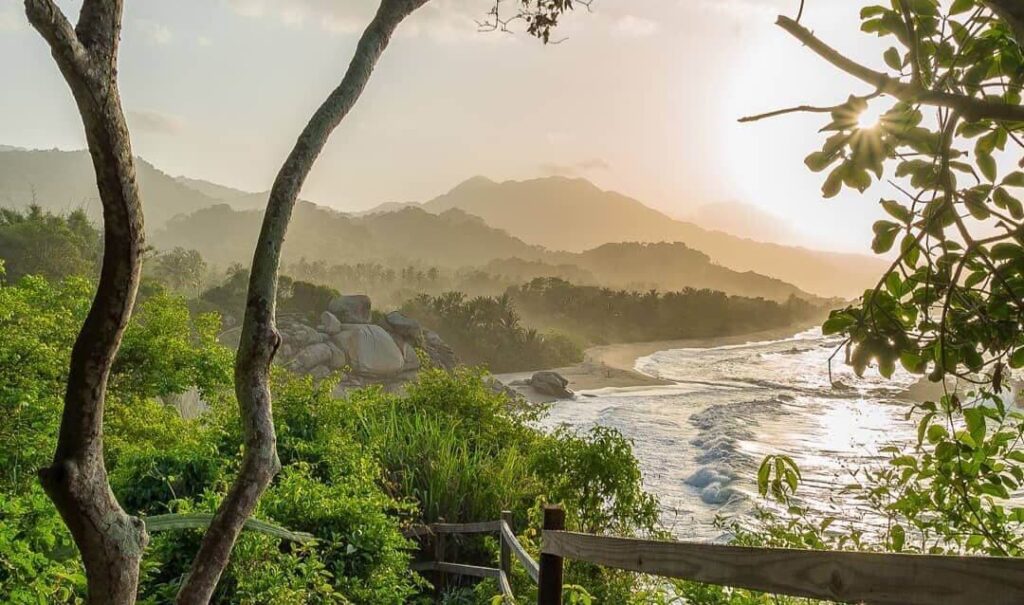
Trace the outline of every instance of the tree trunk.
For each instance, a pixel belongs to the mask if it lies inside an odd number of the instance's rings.
[[[84,0],[77,28],[73,28],[52,0],[25,0],[27,18],[49,44],[55,60],[71,90],[81,115],[103,208],[104,232],[103,263],[96,295],[72,350],[59,437],[52,465],[39,471],[42,484],[69,528],[82,556],[88,580],[88,602],[94,604],[130,604],[135,602],[141,557],[148,538],[141,520],[124,513],[110,489],[103,457],[103,417],[107,379],[133,306],[139,281],[143,240],[143,219],[130,142],[116,83],[116,61],[122,11],[122,0]]]
[[[281,341],[275,326],[275,306],[281,250],[294,206],[302,186],[329,136],[356,103],[398,24],[428,0],[383,0],[374,18],[361,36],[352,60],[340,84],[318,109],[302,132],[276,178],[271,190],[252,264],[240,341],[235,364],[235,387],[245,435],[245,452],[239,473],[213,519],[177,598],[178,605],[205,605],[210,600],[243,525],[279,468],[268,381],[271,363]]]

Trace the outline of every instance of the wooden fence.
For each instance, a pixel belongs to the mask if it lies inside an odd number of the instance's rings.
[[[564,531],[564,511],[558,507],[545,507],[540,562],[536,564],[515,537],[511,524],[511,513],[503,512],[500,521],[464,524],[437,524],[412,531],[410,535],[435,535],[435,560],[414,565],[414,569],[438,572],[442,579],[445,573],[496,579],[503,595],[514,599],[509,581],[513,556],[524,566],[529,577],[538,584],[538,605],[562,605],[564,559],[569,559],[646,574],[797,597],[871,605],[1024,605],[1024,559],[825,551],[742,547],[701,543],[660,541],[593,535]],[[499,568],[487,568],[444,561],[446,537],[451,534],[472,534],[498,532],[501,543]]]

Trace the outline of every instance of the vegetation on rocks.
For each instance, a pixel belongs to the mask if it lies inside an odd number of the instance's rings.
[[[245,531],[214,596],[213,603],[406,603],[426,594],[427,584],[407,566],[417,546],[401,536],[404,528],[415,522],[494,519],[503,508],[517,511],[516,525],[533,548],[542,502],[566,503],[571,527],[618,533],[646,533],[656,529],[657,502],[641,490],[639,467],[627,440],[605,428],[588,434],[546,433],[534,427],[544,409],[525,407],[491,390],[480,372],[428,370],[400,396],[372,388],[356,391],[343,400],[331,396],[332,381],[314,382],[277,369],[272,380],[281,469],[254,516],[292,531],[313,533],[317,541],[305,545],[253,531]],[[129,513],[143,516],[214,511],[237,468],[237,452],[241,445],[237,406],[230,389],[231,352],[215,341],[220,322],[214,314],[191,314],[184,299],[164,291],[149,296],[135,312],[111,378],[106,424],[107,456],[113,490]],[[38,484],[35,473],[51,456],[70,348],[95,283],[77,276],[58,281],[28,277],[0,287],[0,329],[11,337],[0,340],[0,412],[6,420],[0,427],[0,479],[0,601],[19,604],[80,602],[84,598],[85,576],[68,532]],[[201,537],[200,529],[155,531],[143,559],[139,602],[161,604],[173,599]],[[572,566],[569,577],[595,595],[628,594],[635,581],[624,574]],[[160,397],[195,388],[210,408],[196,419],[185,419]],[[495,544],[483,539],[460,546],[460,559],[492,564]],[[493,592],[455,585],[452,593],[484,604]],[[517,588],[528,595],[528,581],[518,577]],[[577,471],[561,478],[556,470],[572,467]]]

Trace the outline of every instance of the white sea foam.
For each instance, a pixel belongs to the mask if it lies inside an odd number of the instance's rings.
[[[839,343],[813,329],[785,339],[703,349],[678,349],[658,352],[636,361],[637,371],[678,382],[674,385],[637,390],[605,389],[554,406],[548,422],[585,428],[597,424],[615,427],[633,440],[644,470],[646,486],[661,497],[667,521],[681,537],[720,538],[712,523],[716,514],[747,514],[756,498],[756,468],[765,454],[782,453],[795,457],[805,475],[800,494],[806,502],[821,509],[857,509],[856,501],[844,501],[834,486],[847,482],[849,470],[884,461],[878,450],[891,443],[910,443],[914,433],[912,422],[903,419],[907,403],[893,400],[915,378],[899,371],[890,381],[871,371],[863,378],[856,377],[849,368],[833,362],[830,380],[828,360]]]

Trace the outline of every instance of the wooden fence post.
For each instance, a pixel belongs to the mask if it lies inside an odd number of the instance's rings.
[[[438,532],[434,537],[434,558],[436,562],[444,562],[446,551],[446,534]],[[445,573],[441,571],[436,571],[435,594],[439,598],[444,594],[446,579]]]
[[[539,580],[538,605],[562,605],[563,577],[563,558],[559,556],[541,553],[540,557],[539,570]],[[556,530],[560,531],[565,529],[565,511],[558,505],[549,505],[544,507],[543,530]]]
[[[504,537],[504,533],[499,531],[500,547],[500,552],[499,567],[506,575],[511,580],[511,548]],[[513,516],[511,511],[501,511],[500,519],[504,522],[512,529]]]

